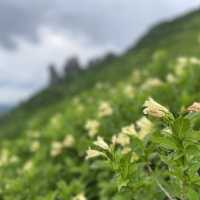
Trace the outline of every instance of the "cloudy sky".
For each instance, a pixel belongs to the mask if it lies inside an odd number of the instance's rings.
[[[0,97],[0,104],[14,104],[26,98],[31,94],[38,90],[46,84],[48,79],[47,72],[47,65],[52,62],[56,63],[59,70],[67,57],[77,54],[84,63],[93,56],[101,55],[107,51],[112,50],[117,52],[121,52],[136,41],[151,25],[163,20],[170,19],[178,15],[197,7],[200,3],[200,0],[142,0],[138,1],[134,0],[57,0],[53,1],[47,0],[0,0]]]

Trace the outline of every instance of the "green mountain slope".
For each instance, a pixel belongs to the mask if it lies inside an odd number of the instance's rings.
[[[142,38],[134,48],[130,48],[127,52],[115,59],[103,62],[92,68],[81,73],[80,75],[68,78],[61,84],[44,90],[5,116],[0,119],[0,174],[1,178],[0,185],[0,200],[65,200],[72,199],[78,194],[84,192],[87,199],[100,199],[104,200],[117,199],[130,199],[129,193],[117,193],[117,182],[109,167],[99,162],[85,161],[85,152],[99,134],[109,141],[113,134],[119,133],[121,128],[137,121],[142,117],[142,106],[145,100],[150,96],[165,105],[169,105],[172,111],[176,113],[191,103],[200,99],[200,63],[199,59],[200,43],[200,10],[194,12],[170,22],[163,23],[155,27],[146,35]],[[159,194],[148,199],[163,199]]]

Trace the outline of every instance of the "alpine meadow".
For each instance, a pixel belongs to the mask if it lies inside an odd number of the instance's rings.
[[[162,23],[154,27],[140,39],[138,43],[120,56],[110,56],[81,72],[65,78],[62,82],[48,87],[7,113],[2,115],[0,119],[0,200],[200,200],[200,194],[200,9],[171,21]]]

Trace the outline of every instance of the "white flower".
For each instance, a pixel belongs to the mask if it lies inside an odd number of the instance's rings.
[[[19,158],[15,155],[14,155],[10,157],[10,163],[15,163],[19,161]]]
[[[100,117],[104,117],[112,115],[113,111],[111,106],[110,103],[106,102],[107,101],[102,101],[99,106],[98,111],[98,116]]]
[[[122,128],[121,132],[124,134],[131,136],[133,135],[136,136],[137,134],[134,124],[127,126]]]
[[[177,63],[180,65],[186,65],[188,62],[188,58],[186,57],[181,57],[177,58]]]
[[[134,152],[132,152],[131,161],[132,162],[138,161],[139,160],[139,156]]]
[[[79,194],[72,198],[74,199],[71,200],[87,200],[84,194],[85,193],[81,193]]]
[[[89,148],[86,152],[87,156],[86,154],[86,159],[88,159],[100,156],[105,155],[105,154],[97,150],[96,150]]]
[[[85,129],[87,130],[90,137],[94,137],[98,132],[99,126],[100,128],[100,123],[98,121],[94,120],[88,120],[85,125]]]
[[[30,160],[28,161],[24,164],[23,170],[26,171],[32,170],[31,169],[33,166],[33,162]]]
[[[184,74],[185,70],[185,69],[187,66],[188,62],[188,58],[184,57],[180,57],[177,59],[177,63],[175,67],[175,71],[176,75],[181,76]]]
[[[66,148],[71,147],[74,145],[75,141],[74,137],[71,135],[67,135],[64,140],[63,143],[63,147],[68,147]]]
[[[60,123],[62,119],[62,115],[59,113],[55,114],[50,120],[50,124],[54,127],[57,128],[60,126]]]
[[[177,81],[176,77],[172,74],[167,74],[166,78],[167,82],[172,83],[176,82]]]
[[[102,137],[98,136],[97,141],[94,142],[94,146],[95,145],[105,150],[110,150],[110,148],[108,144],[106,143]]]
[[[113,135],[111,140],[113,145],[115,146],[117,143],[117,136],[115,135]]]
[[[134,70],[132,74],[132,78],[135,83],[136,83],[140,82],[142,75],[141,77],[141,72],[138,70]]]
[[[189,58],[190,63],[194,65],[199,65],[200,63],[200,59],[199,59],[195,57],[190,57],[192,58]]]
[[[145,81],[147,82],[144,82],[143,86],[142,84],[142,89],[149,89],[149,88],[161,86],[163,83],[160,79],[156,78],[150,78]]]
[[[127,154],[131,152],[131,148],[129,147],[124,147],[122,150],[122,154]]]
[[[56,141],[52,143],[51,148],[51,152],[50,153],[52,157],[54,157],[60,155],[62,152],[63,144],[60,142]]]
[[[168,109],[165,107],[161,105],[151,98],[147,98],[149,99],[145,101],[144,106],[144,111],[143,109],[144,114],[145,114],[158,118],[162,118],[166,116],[166,114],[169,114],[170,113]]]
[[[124,88],[124,93],[127,97],[131,98],[134,97],[134,89],[132,85],[126,85]]]
[[[187,111],[190,112],[200,112],[200,102],[194,102],[192,105],[187,108]]]
[[[130,140],[129,136],[123,133],[119,133],[116,140],[116,143],[122,145],[120,146],[125,146],[130,144]]]
[[[0,166],[2,166],[8,164],[9,160],[9,153],[8,149],[2,149],[0,153]]]
[[[153,127],[153,123],[145,117],[143,117],[137,121],[136,124],[139,129],[138,134],[138,138],[142,140],[151,132]]]
[[[40,142],[38,141],[34,141],[31,145],[30,149],[31,149],[32,152],[36,152],[40,147]]]

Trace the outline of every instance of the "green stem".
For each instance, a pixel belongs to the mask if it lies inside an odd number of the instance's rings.
[[[149,171],[152,175],[157,185],[163,193],[167,196],[169,200],[175,200],[163,186],[156,177],[155,177],[151,168],[148,164],[147,166]]]

